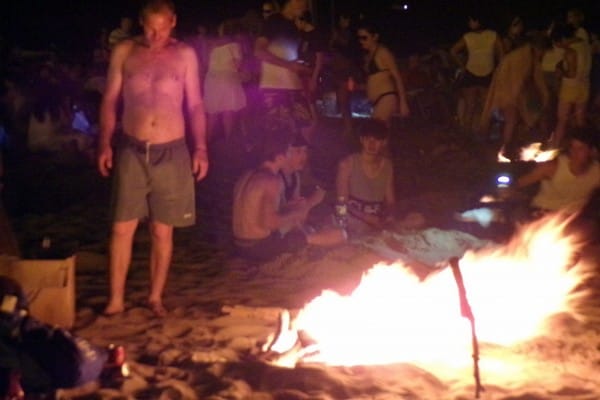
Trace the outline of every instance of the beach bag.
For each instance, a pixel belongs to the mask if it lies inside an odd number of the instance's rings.
[[[92,344],[83,338],[75,336],[65,329],[52,327],[29,317],[22,327],[21,340],[21,348],[49,375],[53,388],[70,388],[85,384],[99,378],[108,357],[107,351]]]

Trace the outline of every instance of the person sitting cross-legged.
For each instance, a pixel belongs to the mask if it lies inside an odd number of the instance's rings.
[[[364,120],[359,130],[361,150],[344,158],[339,164],[336,180],[337,195],[338,199],[343,198],[348,202],[348,212],[350,216],[348,223],[350,232],[358,234],[373,230],[378,230],[394,222],[393,214],[396,204],[393,166],[391,160],[384,155],[388,139],[388,129],[384,122],[374,119]],[[422,225],[423,217],[416,213],[410,213],[396,225],[407,228]]]
[[[289,155],[285,164],[281,169],[279,173],[282,179],[284,189],[282,193],[282,207],[285,209],[290,209],[298,207],[308,207],[309,211],[323,203],[326,193],[320,186],[316,185],[313,190],[305,194],[303,188],[301,177],[303,172],[307,166],[309,154],[309,143],[301,133],[298,133],[291,142]],[[311,231],[313,228],[305,224],[302,228]]]
[[[253,261],[268,261],[284,253],[293,252],[307,245],[330,246],[342,243],[346,240],[345,230],[338,228],[325,228],[313,233],[304,232],[301,228],[305,221],[310,207],[307,202],[297,204],[293,207],[283,207],[282,201],[284,186],[279,172],[288,161],[291,140],[284,132],[276,131],[267,136],[263,146],[262,161],[259,167],[242,175],[234,187],[233,217],[232,219],[235,249],[238,255]]]

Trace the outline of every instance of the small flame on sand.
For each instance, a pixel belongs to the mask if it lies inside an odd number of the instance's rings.
[[[559,149],[542,150],[542,143],[538,142],[535,142],[521,148],[519,153],[520,155],[520,161],[529,162],[544,162],[552,160],[559,154]],[[502,147],[497,155],[497,161],[500,163],[509,163],[512,161],[510,159],[504,156],[504,147]]]
[[[317,362],[333,365],[379,365],[403,362],[409,362],[425,366],[466,367],[471,361],[469,322],[460,316],[457,288],[450,268],[436,270],[421,281],[407,265],[397,262],[390,265],[379,263],[365,273],[358,287],[346,297],[328,289],[307,304],[285,328],[288,332],[301,332],[312,340],[317,350],[299,355],[298,362]],[[578,297],[573,291],[587,276],[586,269],[574,257],[582,244],[576,235],[566,235],[563,230],[569,220],[559,215],[551,215],[522,228],[510,242],[503,246],[485,248],[476,252],[469,252],[459,261],[468,296],[475,318],[480,342],[502,345],[512,345],[547,333],[544,323],[550,316],[563,312],[574,313]],[[288,344],[294,341],[286,337]]]
[[[503,153],[504,149],[505,148],[501,148],[497,155],[497,161],[500,163],[510,163],[511,161],[509,158],[505,157]]]
[[[544,150],[546,151],[541,150],[542,143],[536,142],[522,148],[520,152],[520,157],[522,161],[529,161],[542,162],[549,161],[553,159],[558,155],[559,151],[558,149]]]

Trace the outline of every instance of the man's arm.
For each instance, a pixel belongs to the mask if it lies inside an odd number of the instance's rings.
[[[271,53],[268,49],[269,44],[269,40],[266,36],[261,36],[256,39],[255,43],[254,52],[255,57],[261,61],[276,65],[290,70],[295,72],[299,74],[309,74],[313,71],[310,68],[297,62],[293,61],[289,61],[279,57]]]
[[[534,56],[532,62],[533,63],[532,67],[533,79],[535,86],[539,93],[541,98],[542,105],[542,109],[547,109],[550,103],[550,94],[548,86],[544,77],[544,73],[540,62],[535,61],[536,54],[537,50],[534,50]]]
[[[554,174],[556,170],[558,161],[555,160],[550,161],[538,164],[532,171],[524,175],[517,180],[516,188],[521,189],[545,179],[551,178]]]
[[[565,48],[564,60],[562,64],[558,64],[562,66],[561,69],[562,76],[568,78],[572,78],[576,76],[577,68],[578,68],[577,63],[577,59],[576,52],[570,48]]]
[[[207,153],[206,134],[206,120],[203,103],[200,91],[198,60],[193,49],[186,45],[183,49],[183,55],[185,62],[185,77],[184,88],[186,99],[187,112],[190,118],[190,127],[194,142],[194,148],[192,154],[192,171],[197,181],[202,179],[207,175],[209,165]]]
[[[279,204],[282,187],[282,183],[279,178],[268,178],[263,178],[260,184],[264,185],[261,202],[263,219],[266,228],[271,231],[280,230],[289,230],[301,223],[304,217],[307,212],[306,207],[302,207],[294,208],[283,214],[279,208]]]
[[[105,177],[109,175],[112,168],[112,151],[111,142],[115,131],[117,115],[116,114],[117,104],[121,94],[123,79],[123,73],[124,63],[131,50],[134,45],[132,41],[127,40],[117,45],[112,52],[108,69],[106,85],[101,104],[99,116],[100,120],[100,127],[98,147],[98,155],[97,164],[100,174]]]
[[[467,49],[466,42],[463,36],[461,39],[456,42],[452,47],[450,50],[450,54],[452,59],[459,67],[463,69],[465,68],[465,64],[461,59],[459,55]]]

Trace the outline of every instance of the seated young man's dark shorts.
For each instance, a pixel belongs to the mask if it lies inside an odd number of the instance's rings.
[[[236,254],[244,258],[253,261],[262,262],[269,261],[284,253],[291,253],[301,249],[307,245],[307,240],[305,234],[301,231],[296,229],[285,234],[276,231],[264,239],[251,240],[235,239]]]

